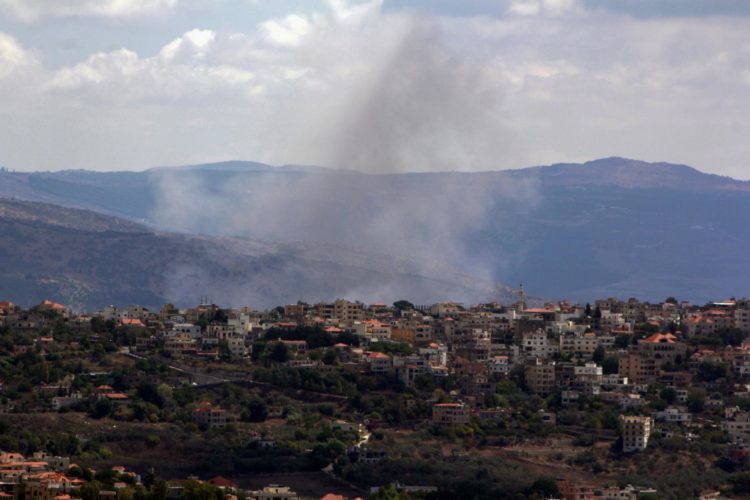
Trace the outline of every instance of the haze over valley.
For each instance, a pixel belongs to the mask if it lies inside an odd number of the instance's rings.
[[[97,266],[71,279],[69,261],[49,255],[67,247],[76,238],[57,229],[31,254],[48,263],[36,273],[17,273],[20,256],[11,250],[25,244],[5,237],[6,288],[23,287],[30,302],[47,295],[63,301],[97,308],[114,301],[153,304],[163,299],[187,303],[207,295],[231,304],[246,302],[262,307],[297,300],[323,300],[353,294],[366,301],[393,301],[405,294],[424,301],[459,300],[469,303],[510,298],[508,291],[522,281],[535,297],[583,300],[592,296],[636,297],[655,300],[671,295],[699,302],[718,296],[746,296],[750,275],[746,214],[750,212],[750,183],[700,172],[687,166],[608,158],[581,164],[565,164],[495,172],[371,174],[312,167],[277,167],[241,161],[129,172],[66,171],[30,173],[0,172],[0,195],[94,211],[119,218],[106,218],[116,231],[134,221],[140,234],[110,239],[94,232],[95,241],[79,240]],[[52,210],[32,220],[41,229],[56,224]],[[2,216],[4,224],[32,223],[5,209]],[[23,205],[24,211],[37,212],[42,205]],[[96,274],[101,289],[89,282]]]

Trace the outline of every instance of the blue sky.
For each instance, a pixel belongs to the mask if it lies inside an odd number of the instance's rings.
[[[232,159],[258,160],[275,164],[302,163],[376,171],[478,170],[510,168],[615,155],[691,164],[710,172],[750,179],[750,36],[747,30],[750,2],[735,0],[366,0],[362,1],[212,0],[0,0],[0,164],[19,170],[82,168],[109,170]]]

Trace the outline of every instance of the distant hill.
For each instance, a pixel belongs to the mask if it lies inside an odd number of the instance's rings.
[[[672,190],[709,191],[733,191],[750,192],[750,182],[736,180],[729,177],[704,173],[690,166],[660,162],[652,163],[616,157],[593,160],[582,164],[559,164],[543,167],[534,167],[515,171],[513,175],[520,176],[537,175],[543,178],[546,185],[562,187],[604,186],[634,189],[646,189],[663,188]]]
[[[582,299],[611,295],[661,300],[669,295],[696,301],[731,295],[750,295],[750,182],[703,173],[689,166],[646,162],[622,158],[607,158],[579,164],[561,164],[515,170],[468,173],[447,172],[373,175],[307,167],[276,168],[251,162],[239,162],[155,169],[144,172],[101,173],[80,171],[26,174],[0,173],[0,194],[84,208],[143,222],[155,229],[277,241],[300,241],[365,248],[373,253],[407,255],[415,262],[447,263],[483,280],[523,284],[536,296]]]
[[[479,282],[449,268],[342,246],[307,243],[268,243],[235,238],[193,236],[153,231],[139,224],[87,211],[34,202],[0,199],[0,296],[28,306],[48,297],[76,308],[92,310],[108,304],[140,304],[156,307],[168,302],[194,305],[205,295],[221,305],[248,305],[260,308],[270,307],[303,299],[311,301],[348,297],[376,301],[407,297],[424,304],[454,297],[470,300],[489,300],[495,292],[491,283]],[[513,291],[504,288],[502,298],[508,298]]]

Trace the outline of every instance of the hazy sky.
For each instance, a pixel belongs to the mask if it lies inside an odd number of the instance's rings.
[[[372,171],[487,170],[616,156],[691,164],[703,170],[749,179],[750,167],[750,2],[743,0],[375,0],[367,1],[205,0],[0,0],[0,164],[18,170],[52,170],[75,168],[110,170],[233,159],[334,166]]]

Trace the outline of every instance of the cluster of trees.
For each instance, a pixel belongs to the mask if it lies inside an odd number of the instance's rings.
[[[459,498],[478,500],[504,498],[533,499],[556,498],[560,493],[554,479],[546,477],[535,477],[519,466],[497,459],[484,459],[468,461],[450,461],[405,456],[396,458],[387,458],[375,464],[365,464],[351,463],[344,459],[336,463],[335,468],[339,474],[347,480],[358,484],[369,485],[391,485],[397,482],[404,484],[429,484],[437,487],[439,491],[427,493],[408,493],[400,492],[393,486],[382,487],[378,493],[371,497],[378,499],[433,499],[437,500]]]
[[[110,376],[114,390],[121,391],[131,391],[135,388],[135,393],[128,403],[115,406],[109,399],[93,396],[69,408],[73,410],[87,412],[91,418],[98,418],[109,417],[120,420],[148,422],[171,421],[189,422],[192,418],[186,407],[195,400],[192,393],[187,387],[175,389],[165,382],[157,382],[143,374],[123,372],[115,372]]]
[[[354,346],[359,346],[359,337],[353,334],[344,332],[334,335],[317,326],[299,326],[290,329],[282,328],[271,328],[265,332],[265,339],[270,340],[304,340],[307,344],[308,349],[313,349],[332,346],[337,343],[343,343]]]
[[[117,500],[166,500],[169,492],[165,481],[151,471],[145,474],[141,484],[136,485],[134,476],[127,474],[121,474],[110,469],[104,469],[93,474],[87,469],[75,467],[69,472],[73,477],[78,477],[87,481],[80,489],[81,500],[97,500],[101,498],[100,492],[104,490],[114,491],[114,482],[123,482],[127,484],[126,488],[117,490]],[[211,485],[193,480],[189,480],[184,483],[183,499],[188,500],[225,500],[226,496],[222,490]]]
[[[354,396],[357,392],[357,384],[340,373],[323,374],[316,370],[304,368],[292,368],[284,366],[272,366],[267,368],[258,368],[254,373],[255,380],[273,384],[282,387],[302,389],[311,391]]]

